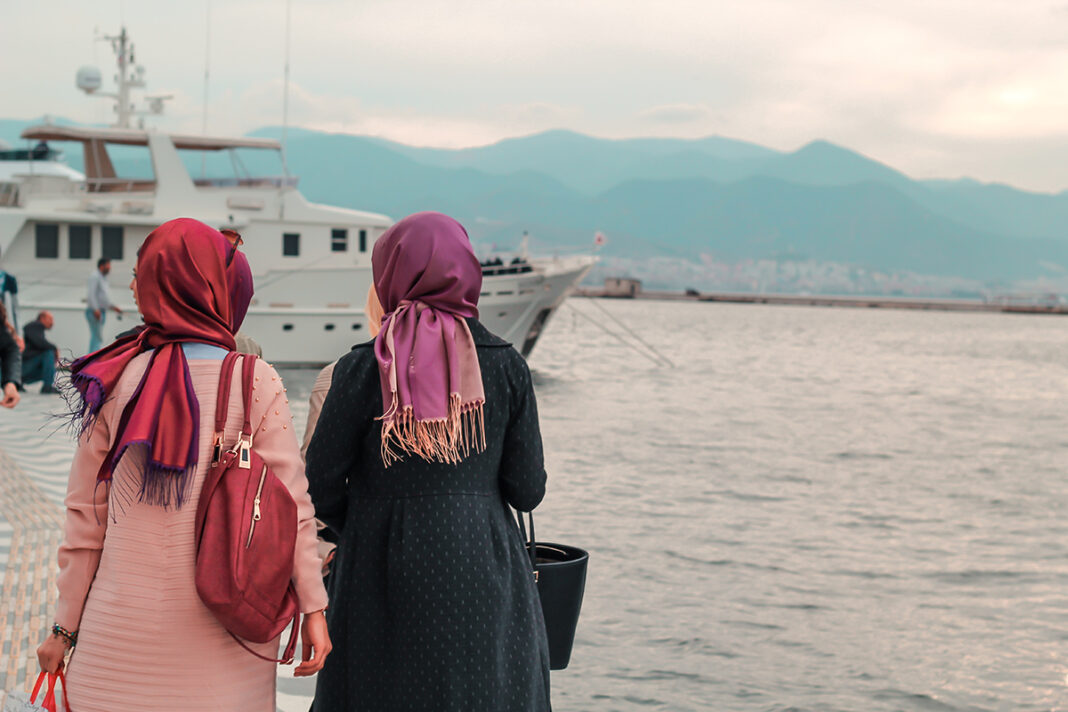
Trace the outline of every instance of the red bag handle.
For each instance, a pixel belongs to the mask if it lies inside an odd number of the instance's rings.
[[[70,708],[67,696],[67,687],[64,674],[61,667],[57,673],[47,673],[43,671],[39,674],[30,697],[30,703],[37,704],[37,697],[40,691],[45,678],[47,677],[49,683],[47,691],[40,705],[46,710],[50,712],[58,712],[55,694],[55,688],[57,680],[62,683],[61,689],[62,691],[63,705],[65,712],[70,712]]]

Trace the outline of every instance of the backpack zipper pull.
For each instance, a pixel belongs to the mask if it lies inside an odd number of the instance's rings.
[[[250,547],[256,524],[261,518],[261,509],[260,511],[261,496],[268,470],[266,463],[262,471],[258,485],[257,491],[253,503],[253,512],[250,525],[250,529],[246,544],[246,548]]]

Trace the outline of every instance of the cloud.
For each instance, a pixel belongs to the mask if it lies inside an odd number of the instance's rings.
[[[295,125],[380,136],[421,145],[467,146],[552,128],[566,128],[605,137],[726,135],[789,150],[820,136],[844,144],[917,175],[956,175],[969,170],[979,178],[1011,180],[1035,187],[1062,188],[1068,179],[1049,166],[1040,145],[1061,148],[1068,140],[1068,93],[1060,89],[1068,70],[1068,13],[1064,1],[1021,3],[1017,0],[900,0],[894,3],[859,3],[848,0],[751,0],[745,3],[710,3],[705,0],[542,0],[536,4],[501,0],[366,0],[303,0],[292,7],[290,120]],[[32,55],[33,70],[7,73],[3,116],[60,115],[87,122],[107,121],[110,106],[81,97],[70,85],[77,66],[95,63],[111,76],[108,47],[92,40],[92,26],[114,32],[120,21],[118,9],[63,0],[56,4],[12,3],[0,28],[0,66],[20,67]],[[237,133],[281,121],[285,4],[243,0],[212,0],[208,124],[212,132]],[[125,5],[125,16],[153,92],[177,95],[161,128],[200,131],[206,34],[206,11],[157,0]],[[16,28],[50,26],[50,51],[41,54],[37,35]],[[48,24],[58,10],[66,22]]]
[[[650,124],[683,124],[710,120],[713,116],[713,111],[706,106],[693,104],[678,103],[652,107],[639,113],[639,118],[643,121]]]

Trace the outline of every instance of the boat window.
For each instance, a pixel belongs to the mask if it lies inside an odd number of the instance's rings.
[[[124,228],[121,226],[102,226],[102,257],[117,261],[122,261],[124,257]]]
[[[68,228],[68,257],[73,260],[78,259],[87,260],[91,258],[91,225],[70,224]]]
[[[324,330],[328,331],[332,331],[335,329],[335,325],[331,323],[328,323],[324,324]]]
[[[348,252],[348,233],[347,229],[335,229],[337,228],[331,230],[331,250],[334,252]]]
[[[359,246],[360,252],[367,252],[367,230],[362,228],[359,232]]]
[[[35,225],[35,254],[38,259],[58,259],[59,251],[59,228],[58,224],[43,224],[39,223]]]
[[[297,233],[283,233],[283,256],[299,256],[300,252],[300,235]]]

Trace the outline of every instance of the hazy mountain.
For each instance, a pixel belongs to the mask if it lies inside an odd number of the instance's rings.
[[[422,164],[453,168],[466,167],[493,174],[508,174],[522,170],[536,171],[552,177],[573,189],[594,195],[630,179],[655,178],[702,177],[720,180],[733,180],[749,174],[764,161],[779,154],[775,151],[751,143],[718,137],[695,140],[667,139],[634,139],[618,140],[600,139],[568,131],[556,130],[525,137],[504,140],[490,146],[455,150],[430,149],[406,146],[378,139],[381,144]]]
[[[458,216],[478,242],[514,245],[527,230],[541,249],[586,248],[597,229],[609,234],[608,254],[633,257],[715,255],[724,259],[799,257],[855,264],[878,270],[900,270],[988,279],[1031,277],[1068,267],[1068,194],[1040,194],[969,180],[916,181],[886,165],[826,141],[815,141],[789,154],[726,138],[605,140],[566,131],[552,131],[476,148],[451,150],[407,146],[377,138],[290,129],[288,137],[288,164],[308,199],[385,213],[396,218],[416,210],[436,209]],[[28,122],[0,120],[0,139],[13,140]],[[280,129],[268,126],[253,135],[278,137]],[[72,164],[80,164],[78,151],[70,151]]]
[[[984,279],[1017,278],[1046,273],[1049,265],[1068,266],[1068,240],[1016,239],[967,227],[923,208],[904,194],[877,182],[840,186],[803,186],[763,176],[728,184],[719,184],[701,180],[632,182],[599,196],[600,222],[606,231],[627,231],[653,243],[660,243],[695,252],[707,252],[728,261],[754,257],[783,257],[852,263],[886,271],[901,270]]]

